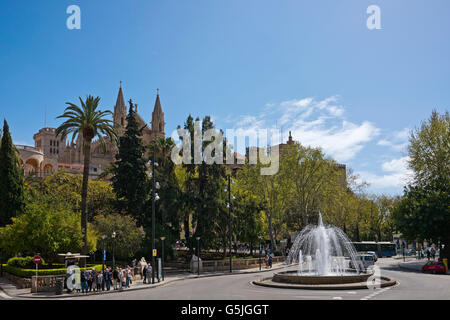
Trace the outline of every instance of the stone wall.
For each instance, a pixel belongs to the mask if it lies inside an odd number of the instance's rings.
[[[56,291],[56,279],[59,278],[64,280],[66,278],[63,276],[39,276],[38,279],[37,283],[38,287],[37,288],[37,292],[51,292]],[[32,293],[36,292],[36,276],[33,276],[31,280],[31,291]]]

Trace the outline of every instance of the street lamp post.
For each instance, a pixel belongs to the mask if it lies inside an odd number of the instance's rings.
[[[102,239],[102,245],[103,249],[102,254],[102,274],[104,274],[105,257],[105,243],[106,235],[103,234],[101,237]]]
[[[159,183],[156,182],[155,169],[158,165],[156,162],[155,157],[156,159],[155,153],[153,153],[152,162],[151,160],[152,168],[152,200],[152,284],[154,284],[155,280],[155,257],[153,253],[153,251],[155,248],[155,202],[160,199],[159,198],[159,197],[155,190],[158,186],[159,188]]]
[[[113,244],[113,273],[115,269],[115,247],[116,233],[114,230],[112,234]]]
[[[160,238],[162,242],[162,262],[161,266],[162,276],[162,281],[164,281],[164,243],[165,237],[162,237]]]
[[[259,251],[259,258],[258,256],[259,260],[259,268],[260,272],[262,268],[261,259],[261,254],[262,250],[261,239],[259,242],[259,249],[258,247]]]
[[[200,237],[196,237],[197,241],[197,248],[198,256],[197,254],[198,268],[198,278],[200,275],[200,244],[199,240],[200,242]]]
[[[227,203],[229,214],[229,240],[230,250],[229,248],[230,255],[229,260],[230,258],[230,273],[232,273],[232,232],[231,213],[231,176],[232,175],[228,174],[228,205]]]

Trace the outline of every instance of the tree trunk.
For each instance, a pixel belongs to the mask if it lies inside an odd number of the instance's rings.
[[[87,208],[88,186],[89,175],[90,157],[91,144],[91,140],[84,140],[84,160],[83,177],[81,197],[81,226],[84,236],[82,252],[83,255],[87,254]]]

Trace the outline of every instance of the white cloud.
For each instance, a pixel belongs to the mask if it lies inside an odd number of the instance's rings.
[[[392,160],[383,162],[381,166],[382,174],[375,174],[372,172],[362,171],[358,172],[362,180],[368,182],[374,189],[395,188],[401,187],[407,184],[411,179],[412,175],[412,171],[408,169],[408,165],[409,157],[405,155],[405,157],[393,159]]]
[[[405,151],[407,147],[410,130],[409,128],[404,128],[403,130],[392,133],[388,138],[382,139],[378,141],[377,145],[389,147],[390,148],[394,151]]]
[[[258,129],[267,129],[275,127],[282,128],[284,132],[291,131],[295,140],[300,141],[303,145],[315,147],[321,147],[326,153],[334,158],[338,161],[346,161],[354,158],[357,153],[361,151],[366,143],[374,139],[379,133],[379,129],[367,120],[357,124],[345,120],[344,116],[345,108],[338,104],[339,96],[334,96],[317,101],[313,98],[309,97],[300,99],[294,99],[281,102],[277,104],[273,103],[267,104],[265,110],[261,113],[257,115],[243,115],[235,122],[234,129],[240,134],[246,134]]]

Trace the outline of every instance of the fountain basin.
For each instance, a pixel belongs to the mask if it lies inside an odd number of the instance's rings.
[[[293,284],[319,285],[322,284],[339,284],[356,283],[365,282],[373,273],[358,273],[352,270],[346,270],[345,274],[341,275],[319,275],[321,276],[313,275],[302,275],[295,271],[288,271],[277,273],[273,276],[272,280],[273,282]]]

